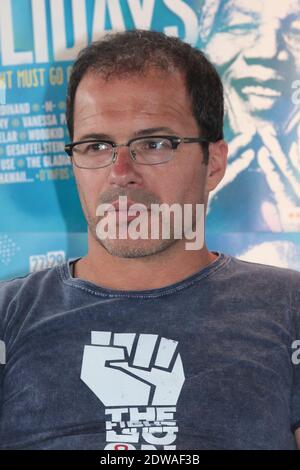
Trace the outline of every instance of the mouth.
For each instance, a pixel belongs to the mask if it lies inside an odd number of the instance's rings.
[[[273,97],[280,97],[282,94],[282,92],[276,90],[268,87],[258,86],[246,86],[241,89],[242,93],[246,95],[253,94],[258,95],[256,96]]]
[[[107,210],[109,211],[128,211],[132,205],[135,205],[140,206],[141,209],[144,208],[148,209],[147,208],[143,203],[127,199],[125,200],[120,200],[122,201],[116,200],[110,203],[111,206],[112,207]]]
[[[271,99],[275,99],[281,97],[284,92],[284,81],[280,79],[276,79],[263,81],[252,78],[247,78],[234,81],[237,89],[240,93],[246,97],[250,95],[254,95],[259,97],[263,97]]]
[[[111,203],[111,207],[107,211],[107,215],[108,215],[114,211],[117,215],[117,222],[129,222],[142,214],[150,212],[149,211],[149,210],[144,204],[136,202],[137,201],[127,200],[127,202],[123,202],[119,203],[119,201],[114,201],[116,202]],[[129,213],[130,209],[133,204],[137,205],[135,212],[135,214],[131,214]]]

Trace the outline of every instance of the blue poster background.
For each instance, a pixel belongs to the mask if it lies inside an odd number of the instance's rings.
[[[224,251],[244,259],[300,269],[300,171],[300,126],[300,82],[300,0],[285,0],[258,2],[206,0],[202,1],[161,0],[0,0],[0,194],[1,208],[0,231],[0,279],[7,279],[60,263],[66,259],[84,255],[87,250],[87,228],[80,204],[70,162],[62,147],[69,139],[65,123],[65,96],[70,67],[79,50],[108,31],[137,28],[153,29],[177,36],[204,50],[217,67],[222,77],[226,93],[225,136],[231,146],[225,180],[211,196],[206,227],[208,249]]]

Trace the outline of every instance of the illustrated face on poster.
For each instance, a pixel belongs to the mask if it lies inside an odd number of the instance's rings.
[[[216,1],[208,0],[204,4],[200,32],[206,53],[218,68],[224,82],[226,105],[226,135],[231,142],[231,155],[225,179],[212,195],[219,193],[219,198],[210,203],[211,215],[215,225],[226,209],[231,219],[234,211],[241,223],[232,224],[232,230],[256,230],[289,231],[297,230],[300,226],[297,211],[300,204],[299,126],[300,116],[299,108],[293,99],[293,85],[300,73],[300,0],[291,0],[278,2],[254,0],[250,2],[245,0]],[[250,190],[246,192],[247,200],[243,205],[249,216],[245,224],[237,206],[231,210],[232,194],[234,185],[238,180],[246,184]],[[249,175],[249,171],[256,172],[258,176]],[[250,185],[256,190],[251,193]],[[252,193],[259,191],[259,197]],[[230,229],[229,220],[226,228]],[[236,185],[234,191],[239,191]]]
[[[241,125],[229,112],[235,113],[239,109],[250,114],[256,119],[263,119],[277,121],[278,117],[273,111],[282,108],[291,112],[291,85],[300,70],[300,0],[289,0],[285,2],[259,1],[231,0],[225,2],[221,2],[213,23],[213,30],[211,38],[207,44],[206,51],[212,60],[220,67],[227,93],[230,97],[232,108],[228,109],[231,126],[242,132]]]

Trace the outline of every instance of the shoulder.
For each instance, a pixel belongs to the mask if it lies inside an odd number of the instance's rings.
[[[11,315],[13,311],[19,308],[23,308],[34,302],[42,290],[43,292],[48,285],[49,294],[50,292],[49,287],[58,276],[57,266],[48,268],[21,276],[16,277],[6,280],[0,281],[0,318],[1,322],[5,321],[5,318]]]
[[[3,296],[15,297],[19,293],[25,288],[31,286],[40,284],[45,278],[54,273],[56,266],[55,267],[47,268],[34,272],[28,273],[24,275],[13,277],[9,279],[0,281],[0,303],[2,299],[3,301]]]
[[[261,277],[266,277],[266,279],[283,280],[293,280],[296,282],[300,282],[300,272],[292,269],[270,265],[254,262],[242,260],[232,256],[231,257],[232,268],[241,273],[252,276],[257,275]]]
[[[227,271],[228,277],[232,276],[236,283],[242,287],[247,285],[253,292],[253,293],[261,291],[270,296],[272,295],[276,296],[279,295],[288,294],[289,297],[291,293],[300,300],[300,272],[292,269],[257,263],[241,260],[235,257],[231,256]]]

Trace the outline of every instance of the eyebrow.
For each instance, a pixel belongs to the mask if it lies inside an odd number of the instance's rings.
[[[164,132],[168,134],[174,135],[178,135],[171,128],[165,127],[154,127],[152,128],[148,128],[135,131],[133,135],[137,137],[145,135],[145,136],[154,134],[158,132]],[[101,140],[107,140],[112,141],[113,139],[111,135],[102,133],[89,133],[81,136],[78,140],[86,140],[90,139]]]
[[[230,15],[234,16],[234,14],[239,13],[243,14],[248,17],[252,19],[257,20],[259,19],[259,13],[249,11],[246,6],[240,5],[239,6],[234,4],[235,2],[231,0],[223,6],[223,14],[226,15],[230,16]]]

